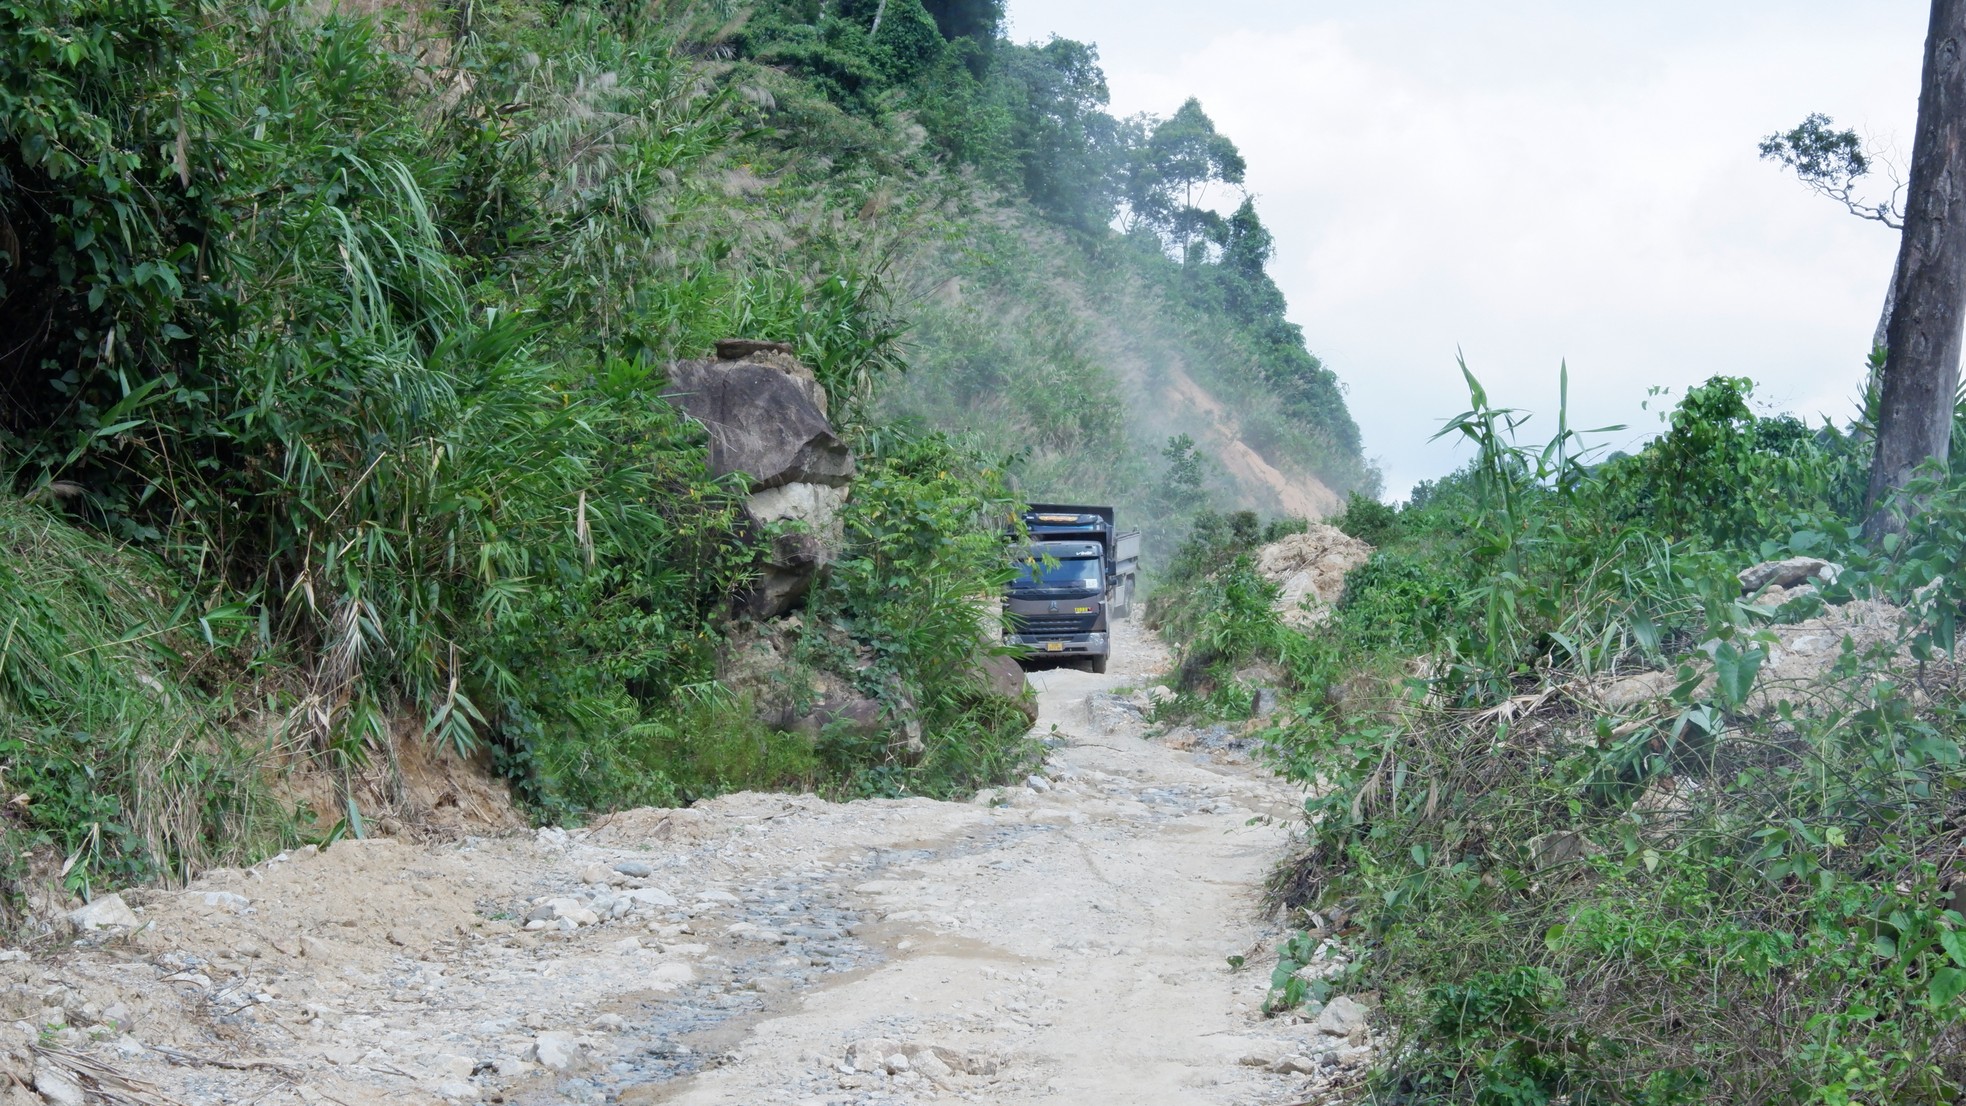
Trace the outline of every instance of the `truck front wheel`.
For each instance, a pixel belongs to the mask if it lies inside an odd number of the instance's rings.
[[[1090,673],[1100,674],[1106,674],[1109,660],[1109,655],[1098,655],[1088,658],[1087,669]]]

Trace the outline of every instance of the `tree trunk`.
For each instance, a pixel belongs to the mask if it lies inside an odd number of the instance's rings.
[[[1873,337],[1873,350],[1883,348],[1888,349],[1889,327],[1895,304],[1897,285],[1900,270],[1898,262],[1894,266],[1887,288],[1880,316]]]
[[[1947,460],[1962,346],[1962,322],[1966,322],[1966,56],[1966,0],[1933,0],[1908,186],[1907,210],[1897,263],[1875,449],[1868,493],[1866,535],[1873,538],[1904,528],[1903,515],[1887,510],[1890,494],[1905,485],[1915,468],[1929,459]]]
[[[887,4],[887,0],[880,0],[872,24],[870,31],[870,37],[877,37]]]

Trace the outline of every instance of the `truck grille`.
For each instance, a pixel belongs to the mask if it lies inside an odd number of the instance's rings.
[[[1092,616],[1027,616],[1011,615],[1008,620],[1011,632],[1030,638],[1052,640],[1072,637],[1089,633],[1094,620]]]

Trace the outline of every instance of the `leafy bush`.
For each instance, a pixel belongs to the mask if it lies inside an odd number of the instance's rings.
[[[1634,456],[1591,468],[1564,423],[1547,447],[1516,445],[1517,414],[1492,407],[1470,377],[1473,408],[1452,423],[1478,450],[1470,469],[1429,487],[1400,518],[1404,534],[1351,577],[1339,615],[1309,642],[1334,684],[1376,680],[1385,693],[1305,696],[1268,733],[1279,766],[1316,788],[1306,803],[1310,852],[1281,883],[1288,903],[1343,913],[1362,933],[1360,985],[1382,989],[1397,1039],[1372,1085],[1380,1100],[1420,1103],[1949,1102],[1966,1086],[1958,1048],[1966,1038],[1966,921],[1950,868],[1966,762],[1958,737],[1966,705],[1944,651],[1955,597],[1942,578],[1959,569],[1957,493],[1933,482],[1915,491],[1930,507],[1906,539],[1865,551],[1835,509],[1847,460],[1836,440],[1747,414],[1740,382],[1714,381],[1685,398],[1666,435]],[[1833,554],[1848,568],[1825,597],[1896,596],[1923,616],[1902,644],[1931,659],[1921,684],[1897,668],[1894,642],[1865,653],[1846,643],[1832,688],[1771,711],[1750,702],[1769,649],[1765,611],[1745,602],[1732,572],[1750,560],[1806,552]],[[1658,700],[1604,707],[1596,680],[1648,668],[1672,677]],[[1718,505],[1710,523],[1659,497],[1671,482]]]
[[[1331,520],[1331,524],[1347,534],[1376,547],[1387,545],[1399,535],[1399,514],[1397,510],[1369,496],[1354,491],[1349,494],[1345,511]]]

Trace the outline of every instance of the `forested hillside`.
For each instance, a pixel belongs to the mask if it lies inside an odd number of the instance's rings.
[[[67,887],[193,869],[294,838],[364,832],[361,779],[392,781],[407,747],[474,758],[508,780],[535,815],[560,817],[630,803],[674,803],[740,786],[815,786],[843,794],[948,793],[1019,770],[1026,716],[973,666],[987,633],[973,601],[1002,580],[1001,523],[1018,497],[1108,499],[1153,518],[1163,548],[1205,502],[1314,505],[1372,481],[1335,377],[1309,353],[1264,270],[1272,247],[1252,204],[1234,205],[1242,160],[1193,103],[1165,119],[1113,119],[1091,46],[1008,42],[997,4],[845,3],[201,3],[191,0],[0,1],[0,524],[0,749],[10,881],[52,856]],[[832,560],[795,619],[747,630],[730,602],[758,579],[775,538],[747,517],[744,481],[706,466],[704,430],[664,397],[670,366],[733,336],[788,345],[859,463]],[[759,697],[801,687],[856,689],[884,712],[864,733],[787,734],[761,717]],[[754,687],[733,672],[733,644],[765,635],[785,671]],[[341,783],[327,813],[275,784],[319,770]]]

